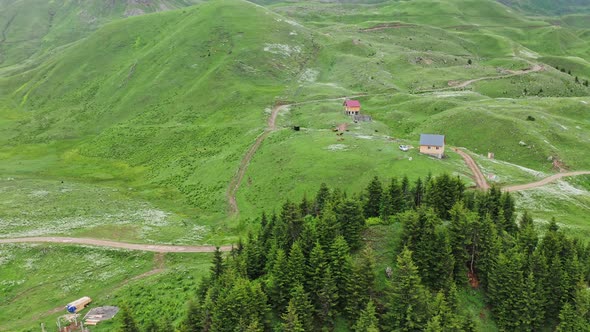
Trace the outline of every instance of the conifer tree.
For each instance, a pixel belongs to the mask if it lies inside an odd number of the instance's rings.
[[[188,332],[201,331],[202,315],[199,305],[195,301],[191,300],[188,303],[187,313],[182,325],[184,331]],[[153,326],[153,332],[158,332],[158,327],[152,320],[151,322]],[[151,332],[149,328],[147,330]]]
[[[381,218],[386,221],[390,216],[394,215],[403,211],[405,206],[404,195],[402,188],[397,182],[397,178],[392,178],[388,188],[383,194],[383,197],[381,207]]]
[[[356,332],[379,332],[378,326],[378,322],[379,323],[377,318],[375,306],[371,299],[367,304],[365,308],[361,311],[358,319],[352,329]]]
[[[305,331],[303,327],[302,323],[299,318],[298,311],[292,299],[288,305],[287,310],[281,317],[283,321],[281,331],[286,332],[303,332]]]
[[[559,324],[557,327],[557,332],[572,332],[587,331],[583,325],[587,325],[587,323],[583,322],[578,315],[574,307],[568,302],[564,304],[564,305],[559,314]]]
[[[380,209],[383,191],[381,182],[376,175],[369,184],[366,190],[366,194],[367,196],[364,207],[364,214],[366,218],[379,217],[380,213]]]
[[[213,258],[213,263],[211,267],[211,275],[213,280],[215,280],[219,278],[223,272],[224,270],[223,259],[222,252],[221,252],[219,247],[216,247]]]
[[[350,199],[345,199],[336,206],[335,210],[337,222],[340,226],[340,232],[344,237],[346,241],[352,250],[358,250],[362,245],[362,233],[365,228],[365,221],[361,207],[357,201]]]
[[[405,174],[401,182],[402,200],[402,204],[399,211],[396,212],[401,212],[413,207],[414,207],[414,196],[411,189],[410,184],[408,177]]]
[[[320,216],[326,205],[330,200],[331,197],[329,189],[325,183],[322,183],[318,192],[316,195],[313,208],[316,216]]]
[[[425,328],[430,315],[428,307],[429,297],[428,292],[422,284],[417,268],[412,259],[412,253],[406,246],[397,259],[398,270],[396,275],[393,280],[390,295],[390,306],[385,323],[392,328],[403,331],[416,330],[420,330]]]
[[[325,270],[325,272],[322,277],[319,285],[318,300],[316,307],[317,317],[319,322],[319,326],[331,328],[334,324],[334,320],[337,314],[337,307],[339,299],[337,286],[333,277],[330,265]]]
[[[288,266],[288,283],[291,285],[304,284],[305,280],[305,258],[299,242],[295,242],[291,248],[289,255]]]
[[[526,289],[522,271],[523,263],[523,259],[522,254],[515,249],[511,249],[505,253],[501,253],[495,263],[489,275],[488,292],[499,327],[505,330],[525,330],[530,327],[530,323],[524,320],[528,318],[526,310],[527,308]]]
[[[317,223],[316,228],[318,239],[324,250],[329,250],[330,247],[336,236],[340,235],[340,225],[339,225],[334,211],[333,210],[332,206],[327,206],[324,211]]]
[[[353,274],[352,267],[352,259],[349,253],[349,248],[343,236],[338,236],[334,241],[330,249],[329,258],[330,256],[329,266],[331,270],[333,279],[336,286],[337,298],[338,298],[337,307],[340,312],[343,312],[347,305],[349,304],[350,296],[352,292],[352,278]]]
[[[477,240],[476,226],[478,217],[476,213],[467,210],[462,202],[457,202],[450,212],[451,218],[448,226],[449,238],[451,249],[454,259],[454,264],[453,273],[455,280],[458,284],[467,284],[467,267],[471,259],[470,253],[474,250],[472,247]]]
[[[274,260],[274,264],[268,281],[269,296],[274,307],[280,311],[282,311],[286,306],[288,302],[290,289],[289,277],[288,262],[285,253],[282,249],[278,249]]]
[[[302,326],[305,331],[312,331],[313,327],[313,315],[314,307],[310,300],[309,295],[305,292],[304,287],[300,284],[296,284],[292,289],[291,294],[290,304],[293,303]]]
[[[414,189],[413,192],[414,205],[415,207],[419,207],[421,206],[425,191],[423,183],[421,179],[422,178],[418,178],[415,183]]]
[[[304,217],[313,213],[313,204],[307,199],[307,195],[305,193],[299,205],[299,211],[301,216]]]
[[[119,331],[122,332],[138,332],[140,331],[134,318],[131,312],[131,311],[127,305],[123,305],[121,309],[121,313],[120,326]]]
[[[282,222],[286,225],[287,236],[285,240],[286,241],[282,247],[286,252],[291,246],[299,237],[302,231],[303,227],[303,220],[300,214],[298,207],[293,203],[288,201],[283,205],[280,218],[281,217]],[[279,246],[281,243],[279,240]]]
[[[325,253],[320,243],[316,241],[316,243],[310,254],[307,271],[306,288],[307,292],[311,295],[312,299],[312,303],[317,304],[319,300],[318,295],[320,291],[322,278],[325,272],[326,264]]]
[[[254,238],[254,235],[250,232],[248,235],[248,242],[244,250],[245,256],[247,274],[249,278],[253,280],[263,275],[266,263],[265,256],[265,250],[261,243],[258,239]]]

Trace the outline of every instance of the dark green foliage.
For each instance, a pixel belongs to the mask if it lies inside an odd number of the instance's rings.
[[[366,198],[364,208],[364,215],[366,218],[377,217],[380,215],[382,197],[383,193],[382,185],[380,181],[376,175],[369,184],[366,190]]]
[[[311,331],[313,327],[313,314],[314,308],[310,300],[309,295],[305,292],[304,287],[300,284],[296,284],[292,289],[291,293],[291,297],[289,305],[293,305],[304,330],[307,331]]]
[[[360,248],[362,244],[362,233],[365,228],[365,220],[363,216],[362,208],[356,200],[349,199],[345,199],[336,205],[335,210],[336,220],[340,227],[340,232],[344,237],[346,241],[352,250],[356,250]]]
[[[363,233],[366,228],[364,216],[371,194],[382,189],[378,179],[374,178],[362,199],[349,199],[341,190],[332,192],[324,185],[318,194],[326,199],[315,200],[312,214],[306,213],[310,204],[305,202],[298,206],[290,202],[284,203],[279,217],[262,215],[260,232],[248,234],[247,242],[232,250],[225,258],[218,249],[214,255],[210,278],[205,279],[197,291],[196,299],[188,303],[187,313],[178,329],[182,331],[267,331],[274,327],[277,331],[299,331],[330,330],[346,326],[355,331],[378,331],[378,327],[396,331],[475,331],[474,323],[459,303],[457,287],[468,287],[467,275],[474,287],[479,286],[486,296],[500,330],[511,331],[535,331],[550,329],[585,331],[590,317],[590,292],[586,289],[590,274],[590,247],[567,237],[553,220],[543,235],[526,211],[516,224],[514,201],[510,195],[494,187],[487,192],[463,193],[463,184],[448,175],[429,179],[425,195],[418,180],[414,189],[409,187],[407,178],[399,186],[394,179],[385,191],[381,192],[380,211],[383,216],[395,214],[402,225],[401,242],[403,249],[399,254],[390,285],[383,289],[377,288],[375,271],[383,267],[377,267],[371,247],[363,243]],[[143,328],[171,330],[175,327],[147,325]],[[364,202],[364,210],[358,202]],[[393,209],[398,203],[401,208]]]
[[[330,192],[326,184],[322,183],[318,192],[316,195],[313,207],[316,216],[319,216],[323,210],[324,210],[327,203],[330,199]]]
[[[304,254],[298,242],[295,242],[291,248],[289,255],[289,258],[287,266],[288,268],[288,283],[291,285],[303,285],[305,281],[305,267],[306,263]]]
[[[286,332],[301,332],[305,331],[299,317],[297,309],[293,301],[290,301],[286,311],[281,317],[283,321],[281,325],[281,331]]]
[[[211,273],[212,279],[216,279],[220,277],[223,272],[224,268],[223,263],[223,255],[219,247],[216,247],[215,251],[214,252],[213,263],[211,269]]]
[[[256,322],[263,326],[264,318],[268,310],[267,303],[267,298],[259,283],[253,282],[242,278],[238,278],[230,282],[219,296],[213,306],[211,321],[211,330],[216,331],[234,331],[238,328],[244,330]]]
[[[328,250],[331,245],[336,237],[336,236],[340,235],[341,228],[338,222],[334,211],[330,205],[322,214],[320,218],[317,223],[316,230],[318,239],[324,250]]]
[[[408,331],[423,330],[426,326],[430,315],[428,305],[431,296],[422,284],[417,268],[412,259],[412,253],[406,246],[397,259],[397,263],[398,269],[395,277],[392,282],[389,304],[389,310],[384,323],[395,330]]]
[[[336,293],[338,299],[337,306],[340,312],[342,313],[351,300],[351,296],[353,292],[353,276],[352,259],[349,253],[350,250],[346,241],[343,236],[338,236],[334,241],[330,249],[329,255],[330,261],[329,267],[331,271],[334,282],[336,286]]]
[[[289,267],[285,253],[282,249],[278,249],[276,254],[271,272],[268,281],[269,298],[274,307],[280,311],[285,308],[289,300],[290,286],[290,272],[287,267]]]
[[[378,332],[378,320],[376,315],[375,306],[372,300],[367,303],[366,308],[361,311],[358,319],[352,329],[356,332]]]
[[[419,177],[416,181],[413,192],[413,202],[415,207],[420,207],[422,203],[423,198],[425,194],[425,189],[422,181]]]
[[[446,220],[450,218],[450,211],[456,202],[460,201],[463,197],[464,185],[459,178],[451,178],[448,174],[444,174],[438,177],[432,178],[428,183],[426,189],[425,200],[428,206],[432,207],[439,217]]]
[[[134,318],[131,312],[131,311],[127,305],[123,305],[121,309],[120,318],[120,324],[119,331],[122,332],[138,332],[140,331]]]

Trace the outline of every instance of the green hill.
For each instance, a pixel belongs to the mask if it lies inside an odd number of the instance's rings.
[[[195,0],[156,0],[138,1],[124,0],[102,1],[93,0],[89,1],[39,0],[26,0],[22,1],[8,0],[1,0],[0,5],[0,70],[13,65],[25,66],[34,60],[30,57],[41,56],[60,46],[79,40],[106,23],[116,19],[185,7],[199,1]]]
[[[468,148],[489,179],[501,186],[531,182],[558,171],[554,165],[571,170],[590,169],[590,120],[590,90],[585,82],[590,79],[590,26],[582,12],[564,17],[528,16],[494,0],[347,1],[262,1],[218,0],[187,6],[198,1],[0,1],[0,28],[4,28],[0,51],[0,237],[59,235],[101,238],[132,242],[187,244],[228,244],[259,227],[256,218],[262,211],[278,211],[283,202],[314,196],[321,182],[349,193],[360,193],[372,177],[408,176],[410,180],[445,173],[460,177],[469,187],[474,185],[471,173],[459,155],[448,148],[447,158],[439,160],[417,153],[420,133],[446,134],[448,146]],[[16,255],[1,289],[12,309],[0,309],[0,331],[39,325],[22,314],[9,323],[2,322],[24,307],[39,314],[35,320],[54,323],[53,304],[67,301],[83,289],[106,303],[110,296],[136,297],[144,319],[153,301],[136,295],[158,283],[161,294],[174,294],[175,287],[194,290],[196,281],[182,279],[175,269],[190,263],[192,258],[171,256],[167,274],[121,286],[123,277],[148,271],[150,256],[140,255],[138,265],[116,264],[118,272],[87,288],[91,274],[79,279],[77,288],[61,287],[56,281],[66,276],[56,273],[51,283],[34,290],[31,308],[22,295],[31,292],[32,281],[19,283],[34,249],[18,250],[13,246],[2,246],[0,251]],[[539,224],[558,214],[561,225],[583,239],[589,234],[587,180],[569,180],[538,190],[515,194],[517,206],[529,208]],[[363,113],[372,116],[373,122],[356,122],[342,112],[343,97],[360,99]],[[228,194],[241,166],[245,174],[236,194],[239,215],[230,214]],[[468,293],[463,298],[476,318],[483,308],[481,293]],[[177,308],[173,320],[179,320],[186,297],[165,296],[166,306]],[[368,233],[379,232],[388,246],[399,229],[381,225]],[[272,108],[285,103],[276,117],[276,130],[268,130],[267,123]],[[201,276],[209,259],[199,257],[193,276]],[[65,252],[74,261],[69,247],[48,253],[53,261]],[[257,139],[262,143],[250,159],[244,157]],[[400,143],[415,147],[406,153],[399,150]],[[480,323],[494,327],[493,321],[484,316]],[[494,152],[497,160],[487,160],[487,152]],[[554,12],[554,6],[542,12],[544,16]],[[45,291],[52,299],[41,299]]]

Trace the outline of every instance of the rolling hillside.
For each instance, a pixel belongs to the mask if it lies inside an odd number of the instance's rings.
[[[53,1],[26,0],[22,1],[8,0],[0,0],[0,70],[16,65],[20,67],[30,65],[39,56],[44,55],[58,47],[79,40],[109,21],[126,17],[135,16],[185,7],[198,2],[194,0],[153,0],[143,1],[123,0],[101,1]]]
[[[228,245],[257,227],[260,211],[278,211],[283,202],[314,196],[321,182],[350,193],[360,193],[372,177],[408,176],[410,180],[445,173],[460,177],[468,187],[476,186],[463,159],[449,148],[447,159],[437,160],[416,152],[420,133],[445,133],[448,146],[467,148],[490,182],[503,186],[532,182],[562,170],[590,170],[590,57],[590,24],[575,0],[556,7],[555,2],[471,0],[359,1],[255,1],[229,0],[203,1],[171,0],[138,1],[0,0],[0,143],[0,238],[59,235],[147,243]],[[130,298],[155,285],[163,295],[178,287],[193,291],[197,282],[180,277],[193,258],[169,255],[169,268],[155,257],[85,248],[84,253],[103,257],[85,270],[89,273],[108,263],[114,266],[117,273],[102,275],[100,282],[89,287],[90,274],[76,279],[76,288],[60,284],[66,273],[48,273],[48,283],[32,290],[34,280],[25,280],[23,269],[29,269],[29,258],[38,258],[32,247],[0,246],[0,268],[8,267],[0,291],[0,332],[38,326],[37,321],[54,323],[56,305],[84,291],[106,303],[111,297]],[[518,207],[529,208],[539,225],[558,215],[560,225],[584,239],[590,234],[587,178],[563,181],[540,189],[514,194]],[[358,99],[373,122],[355,122],[341,111],[345,97]],[[75,247],[42,251],[52,261],[75,260]],[[161,296],[168,307],[176,309],[171,321],[181,318],[186,297]],[[484,306],[479,292],[462,298],[476,318]],[[138,296],[135,304],[145,319],[156,302]],[[208,265],[208,257],[200,257],[189,275],[201,276]],[[121,280],[133,275],[140,278],[154,270],[168,273],[128,284]],[[386,243],[401,229],[378,226]],[[484,316],[478,324],[495,329],[494,322]],[[114,262],[116,258],[133,258],[137,263]],[[408,152],[399,151],[399,144],[415,147]],[[230,198],[235,198],[239,211],[232,211]],[[494,152],[497,160],[487,160],[487,152]],[[32,305],[21,294],[32,294]],[[576,15],[550,16],[575,11]]]

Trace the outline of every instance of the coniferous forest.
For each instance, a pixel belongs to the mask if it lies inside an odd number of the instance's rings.
[[[459,303],[458,289],[481,288],[498,328],[503,331],[590,331],[590,246],[565,235],[554,220],[547,225],[536,225],[527,212],[517,213],[512,196],[493,187],[487,192],[467,191],[459,178],[443,175],[410,183],[407,178],[389,180],[385,185],[375,176],[363,193],[352,195],[322,185],[313,200],[305,198],[300,202],[285,201],[279,213],[261,214],[259,232],[251,233],[226,256],[216,250],[209,277],[202,281],[198,292],[188,305],[188,312],[181,327],[181,331],[326,331],[343,328],[355,331],[476,331],[474,323]],[[388,225],[399,223],[402,229],[398,247],[391,259],[391,268],[377,270],[375,254],[365,240],[366,220],[379,220]],[[377,286],[377,272],[388,275],[386,285]]]

